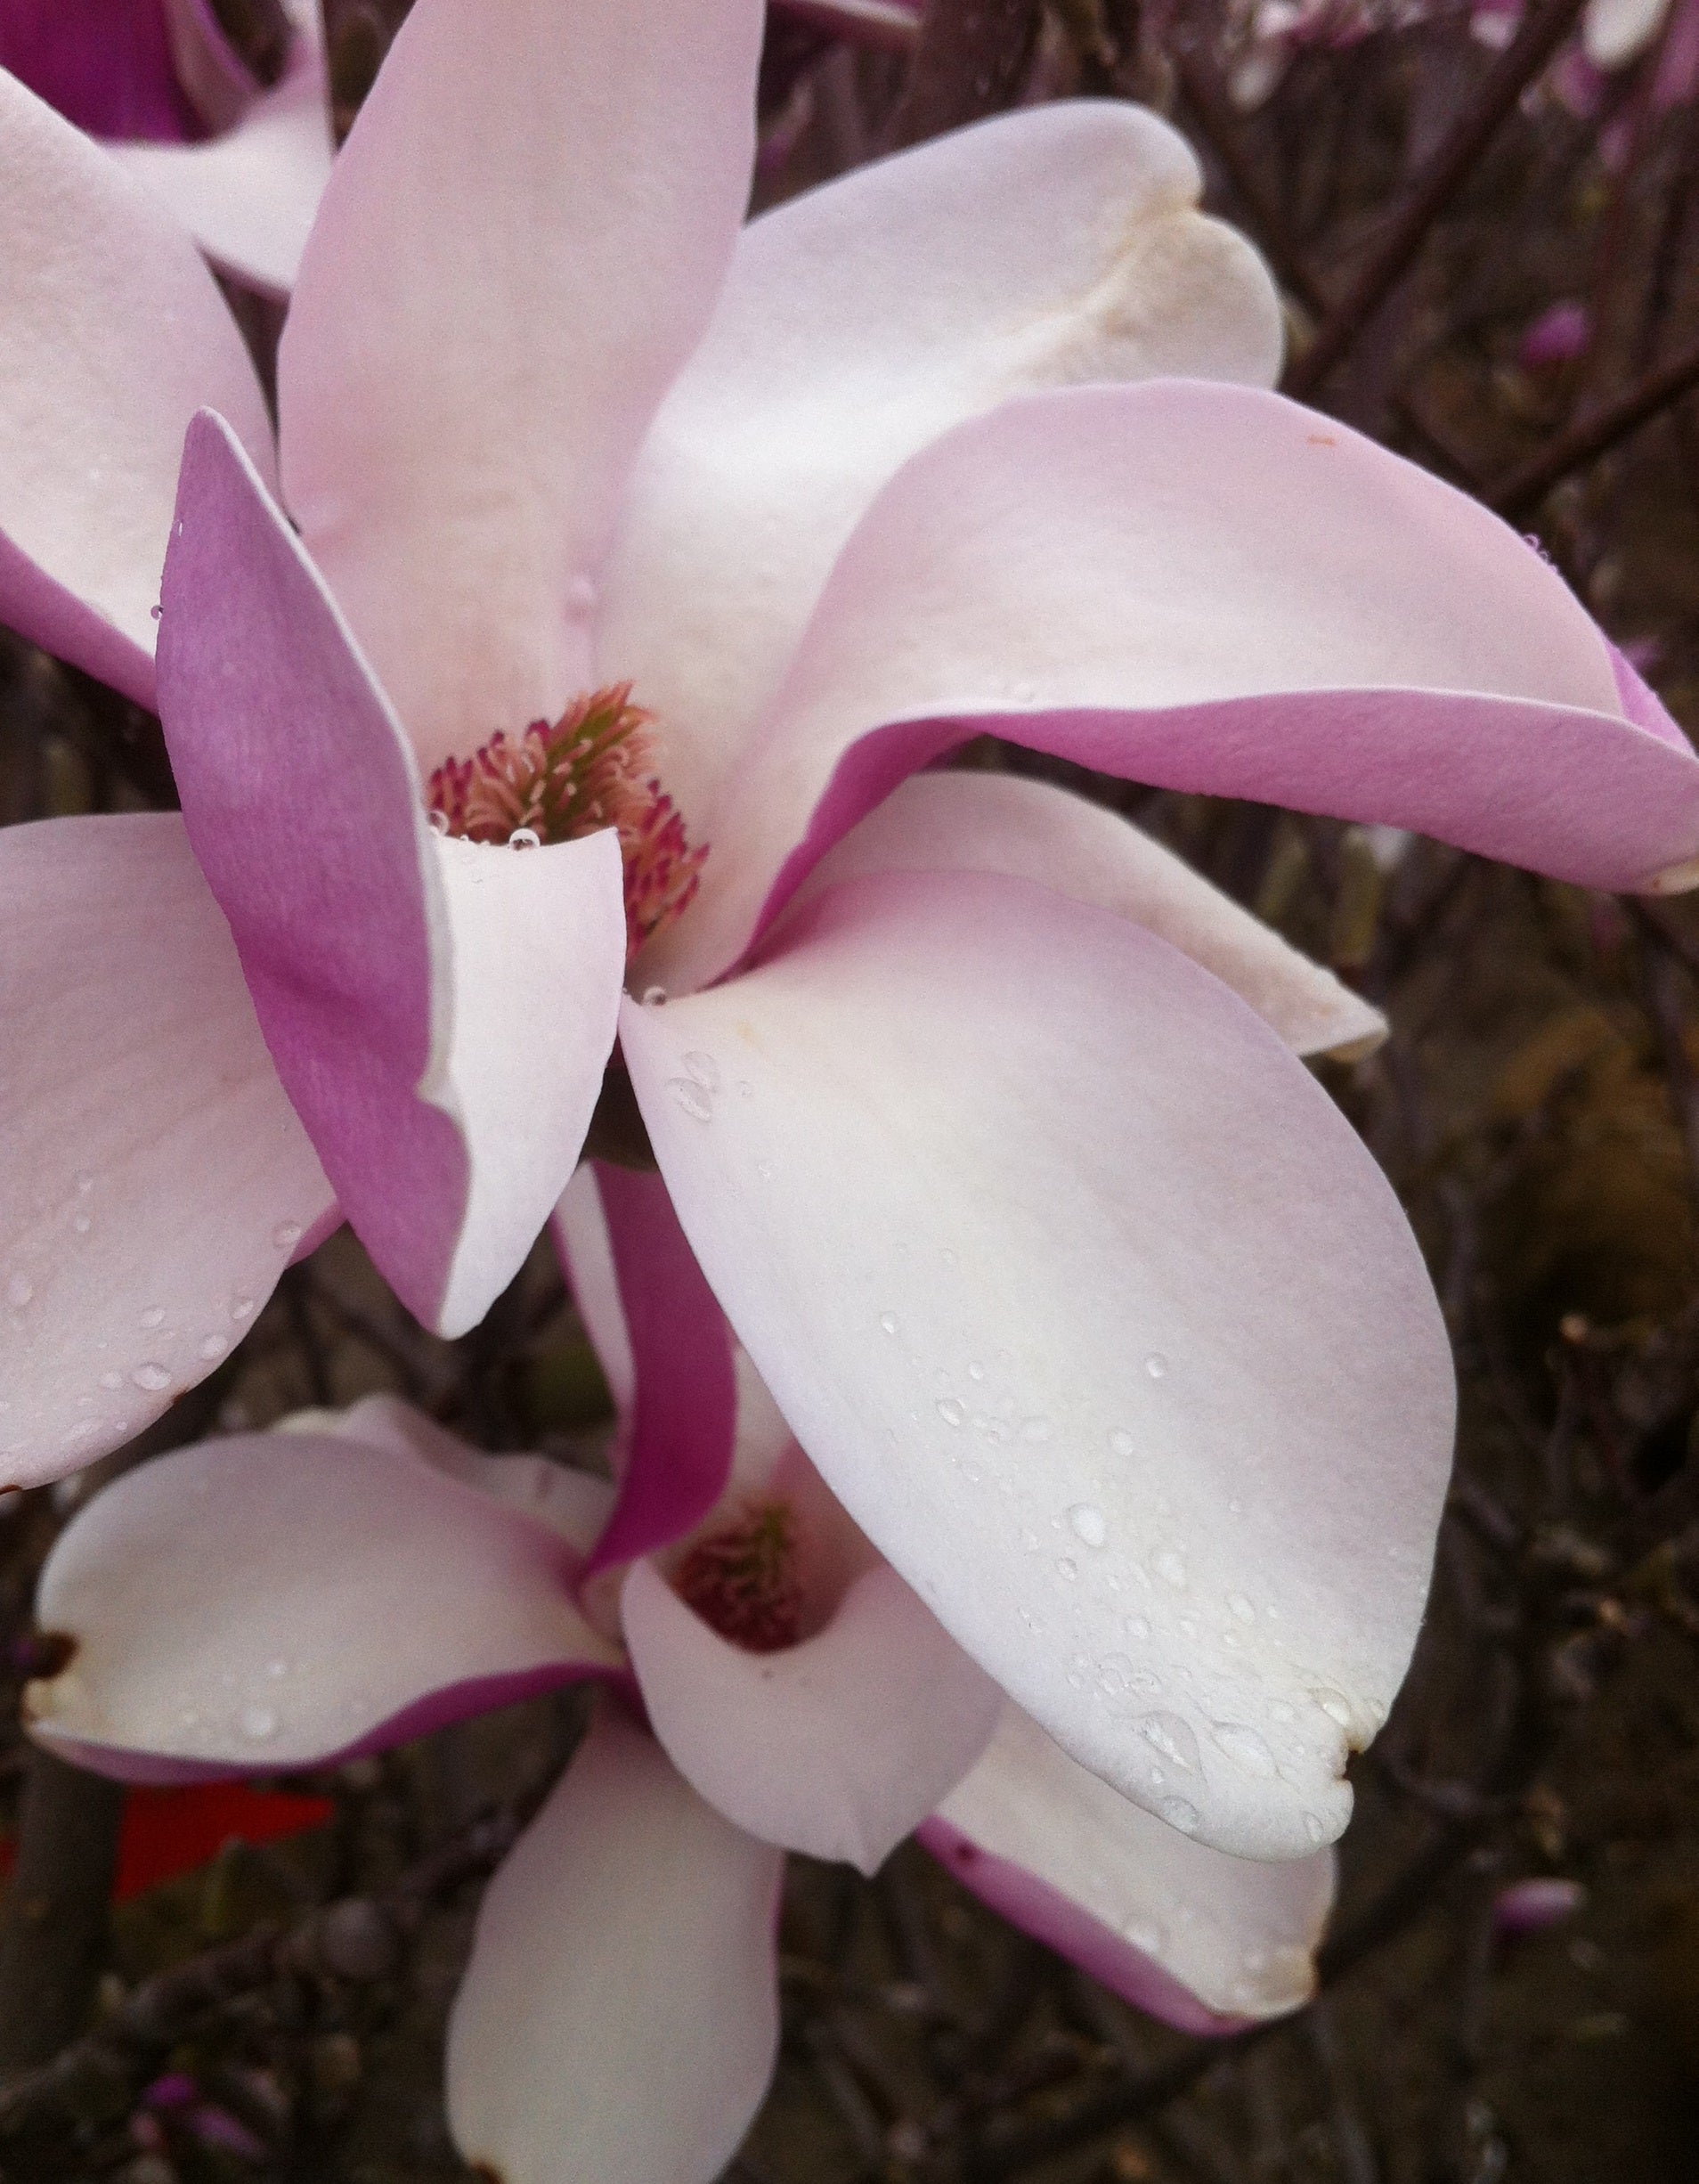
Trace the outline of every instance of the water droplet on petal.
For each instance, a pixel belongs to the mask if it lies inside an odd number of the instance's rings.
[[[896,1337],[899,1331],[899,1324],[895,1313],[886,1312],[880,1316],[879,1324],[882,1331],[890,1337]]]
[[[1105,1544],[1108,1534],[1107,1521],[1102,1509],[1087,1502],[1073,1505],[1068,1512],[1070,1528],[1082,1543],[1092,1548],[1101,1548]]]
[[[1166,1376],[1169,1369],[1167,1358],[1160,1353],[1152,1351],[1145,1359],[1145,1371],[1151,1379],[1159,1380]]]
[[[1220,1722],[1212,1726],[1211,1738],[1218,1748],[1249,1773],[1264,1778],[1272,1777],[1276,1772],[1274,1755],[1264,1740],[1255,1729],[1244,1724]]]
[[[168,1369],[159,1362],[149,1361],[137,1365],[131,1373],[130,1379],[139,1388],[150,1392],[161,1391],[170,1387],[172,1376]]]
[[[644,990],[640,997],[641,1005],[646,1007],[658,1007],[665,1005],[668,998],[667,989],[659,985],[651,985]]]
[[[289,1672],[289,1662],[280,1658],[270,1660],[266,1665],[265,1672],[268,1677],[274,1679],[283,1678]]]
[[[1112,1654],[1104,1657],[1097,1665],[1097,1680],[1099,1688],[1107,1697],[1118,1697],[1130,1688],[1134,1673],[1132,1662],[1123,1654]]]
[[[144,1309],[139,1316],[139,1324],[144,1330],[151,1331],[163,1325],[167,1314],[164,1307],[157,1305]]]
[[[95,1178],[92,1172],[82,1171],[77,1173],[75,1178],[76,1187],[79,1194],[85,1194],[92,1191],[94,1186]]]
[[[35,1295],[34,1283],[25,1275],[19,1273],[11,1276],[7,1284],[7,1300],[13,1307],[20,1308],[28,1305]]]
[[[1228,1595],[1227,1605],[1232,1615],[1239,1621],[1248,1624],[1256,1619],[1256,1608],[1247,1596],[1241,1593]]]
[[[712,1100],[707,1090],[693,1078],[680,1077],[667,1080],[666,1088],[677,1104],[694,1119],[704,1123],[711,1121],[712,1115]]]
[[[1187,1569],[1183,1557],[1174,1550],[1164,1550],[1152,1558],[1158,1574],[1170,1585],[1181,1590],[1187,1585]]]
[[[1325,1826],[1319,1814],[1306,1811],[1303,1815],[1303,1824],[1306,1836],[1312,1843],[1320,1845],[1327,1835]]]
[[[280,1250],[291,1250],[301,1239],[303,1233],[301,1224],[292,1221],[286,1221],[280,1224],[273,1229],[272,1239],[273,1245]]]
[[[239,1715],[237,1724],[240,1732],[249,1740],[264,1741],[274,1735],[278,1726],[277,1715],[271,1708],[262,1706],[253,1705],[244,1708]]]
[[[1183,1717],[1171,1712],[1160,1711],[1143,1715],[1137,1724],[1138,1733],[1151,1747],[1175,1765],[1188,1772],[1198,1772],[1201,1762],[1196,1734]]]
[[[445,837],[450,834],[451,825],[447,814],[439,809],[432,809],[427,815],[427,822],[433,833],[441,837]]]
[[[1323,1688],[1313,1691],[1311,1696],[1322,1712],[1339,1727],[1349,1727],[1353,1718],[1352,1710],[1348,1700],[1337,1691]]]
[[[256,1300],[247,1295],[239,1295],[232,1300],[229,1309],[231,1317],[239,1322],[248,1319],[254,1314],[256,1308]]]
[[[1070,1557],[1061,1557],[1057,1560],[1055,1567],[1058,1574],[1064,1581],[1072,1582],[1077,1578],[1077,1565]]]
[[[1196,1831],[1201,1821],[1201,1815],[1197,1807],[1184,1797],[1172,1795],[1161,1799],[1158,1807],[1159,1815],[1178,1831],[1190,1835]]]
[[[541,837],[535,829],[528,827],[522,827],[512,830],[508,838],[508,847],[518,851],[530,851],[541,846]]]
[[[92,1228],[92,1220],[90,1216],[80,1212],[73,1217],[72,1225],[74,1231],[80,1235],[86,1235]]]
[[[204,1337],[198,1346],[198,1356],[205,1361],[215,1361],[226,1353],[230,1346],[228,1340],[223,1336],[214,1334]]]
[[[1159,1957],[1167,1947],[1167,1938],[1165,1929],[1158,1921],[1145,1915],[1134,1913],[1126,1918],[1122,1924],[1122,1933],[1130,1944],[1149,1957]]]
[[[1133,1614],[1125,1618],[1123,1627],[1130,1637],[1139,1640],[1148,1639],[1150,1634],[1150,1626],[1147,1618],[1142,1615]]]
[[[963,1423],[966,1414],[965,1406],[955,1397],[946,1397],[939,1399],[936,1405],[937,1412],[946,1423],[954,1428],[958,1428]]]
[[[720,1089],[721,1075],[718,1063],[711,1054],[699,1049],[684,1054],[683,1067],[687,1074],[693,1079],[711,1096]]]
[[[1108,1437],[1108,1444],[1112,1453],[1118,1457],[1128,1458],[1135,1453],[1136,1442],[1134,1435],[1122,1427],[1110,1431]]]

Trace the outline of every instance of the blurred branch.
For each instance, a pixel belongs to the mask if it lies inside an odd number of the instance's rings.
[[[1001,110],[1013,102],[1030,62],[1040,23],[1040,0],[928,0],[906,89],[890,124],[889,137],[893,149],[911,145]]]
[[[1593,461],[1699,386],[1699,346],[1695,346],[1650,374],[1616,401],[1580,420],[1490,494],[1491,506],[1512,518],[1532,509],[1558,482]]]

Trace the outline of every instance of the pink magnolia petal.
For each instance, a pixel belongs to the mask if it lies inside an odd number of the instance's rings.
[[[0,1314],[8,1366],[0,1390],[0,1483],[33,1484],[72,1471],[134,1434],[208,1373],[242,1335],[305,1235],[334,1211],[329,1186],[268,1059],[224,921],[197,869],[179,819],[162,814],[61,819],[0,830]]]
[[[179,85],[161,0],[4,0],[0,6],[0,66],[81,130],[92,134],[180,139],[191,134],[194,117]]]
[[[610,1378],[623,1414],[620,1498],[587,1575],[661,1547],[697,1524],[720,1497],[730,1473],[738,1415],[729,1329],[682,1233],[661,1178],[597,1163],[580,1171],[563,1199],[557,1231],[568,1275],[593,1341],[613,1368]]]
[[[710,1628],[646,1562],[630,1570],[622,1591],[622,1618],[628,1648],[654,1732],[679,1770],[712,1805],[754,1837],[820,1858],[847,1860],[870,1874],[974,1764],[993,1732],[1003,1695],[891,1569],[882,1564],[855,1581],[824,1628],[790,1649],[758,1654],[736,1647]]]
[[[686,1232],[743,1341],[805,1449],[856,1520],[964,1648],[1081,1763],[1201,1839],[1246,1856],[1302,1856],[1345,1822],[1345,1752],[1373,1735],[1403,1674],[1420,1617],[1450,1459],[1453,1400],[1445,1332],[1416,1245],[1386,1182],[1316,1081],[1241,1001],[1155,935],[1027,882],[963,872],[850,881],[803,912],[772,958],[716,990],[622,1014],[622,1039],[654,1146]],[[683,1066],[687,1052],[713,1055],[724,1090],[703,1111]]]
[[[800,905],[843,879],[880,871],[979,869],[1028,879],[1134,921],[1167,940],[1232,988],[1300,1055],[1378,1045],[1387,1028],[1380,1013],[1159,844],[1113,812],[1049,784],[1009,774],[924,772],[904,782],[830,852],[794,899]]]
[[[1607,646],[1555,572],[1488,510],[1344,427],[1262,391],[1175,381],[1035,395],[961,428],[914,460],[884,493],[844,550],[747,771],[699,822],[713,847],[693,910],[647,952],[643,974],[674,990],[719,971],[746,944],[771,888],[776,900],[896,780],[971,732],[986,729],[1125,777],[1406,827],[1592,886],[1644,887],[1699,850],[1699,762],[1689,747],[1627,722]]]
[[[579,1558],[554,1528],[503,1506],[403,1448],[328,1433],[283,1432],[202,1443],[127,1472],[80,1511],[53,1549],[40,1582],[37,1611],[43,1626],[72,1637],[77,1651],[61,1675],[29,1687],[34,1735],[107,1772],[146,1781],[286,1768],[378,1748],[519,1696],[620,1667],[619,1650],[586,1624],[570,1597]]]
[[[1080,100],[1004,116],[859,169],[760,217],[743,232],[711,328],[659,412],[638,460],[607,574],[597,658],[601,678],[630,677],[662,724],[668,788],[695,822],[760,723],[839,552],[871,501],[906,460],[947,428],[1026,388],[1169,374],[1271,384],[1280,366],[1281,323],[1273,283],[1243,238],[1196,210],[1202,180],[1191,148],[1155,114],[1126,104]]]
[[[1220,2033],[1297,2008],[1314,1990],[1313,1956],[1334,1895],[1334,1856],[1329,1850],[1281,1863],[1235,1859],[1168,1828],[1072,1761],[1018,1707],[1007,1707],[986,1756],[922,1830],[922,1839],[963,1883],[1014,1923],[1056,1948],[1130,2002],[1191,2032]]]
[[[112,147],[114,155],[185,227],[211,261],[247,286],[278,297],[289,295],[331,167],[332,144],[324,61],[315,54],[254,102],[237,125],[209,143],[186,146],[141,144]]]
[[[402,29],[337,164],[301,272],[279,363],[288,502],[428,766],[561,710],[589,681],[592,587],[632,455],[666,387],[705,327],[744,208],[753,157],[755,76],[764,12],[758,0],[509,0],[497,11],[421,0]]]
[[[421,1318],[451,1334],[472,1325],[512,1276],[572,1171],[612,1041],[625,943],[620,855],[612,833],[524,852],[436,838],[428,826],[406,740],[312,566],[219,419],[202,417],[190,434],[167,580],[160,666],[162,713],[191,842],[232,931],[268,1045],[350,1219],[401,1296]]]
[[[711,2184],[730,2158],[762,2098],[776,2058],[778,2030],[775,1931],[783,1854],[740,1832],[696,1796],[646,1733],[606,1703],[560,1783],[490,1885],[480,1908],[471,1960],[450,2017],[447,2101],[455,2139],[467,2160],[509,2184],[556,2184],[568,2177],[607,2184]]]
[[[263,469],[270,469],[271,436],[263,396],[242,341],[191,240],[110,158],[0,71],[0,261],[6,268],[6,304],[0,314],[0,619],[144,704],[153,703],[153,622],[184,429],[202,403],[220,406]]]

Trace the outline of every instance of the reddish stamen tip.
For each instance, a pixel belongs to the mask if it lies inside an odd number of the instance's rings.
[[[801,1593],[794,1574],[795,1540],[793,1517],[788,1504],[779,1502],[753,1502],[726,1527],[695,1543],[672,1576],[679,1595],[717,1633],[744,1650],[762,1654],[796,1645],[801,1634]]]

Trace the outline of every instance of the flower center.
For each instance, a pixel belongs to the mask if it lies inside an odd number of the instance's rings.
[[[781,1650],[800,1642],[803,1597],[795,1573],[795,1527],[790,1505],[778,1500],[752,1502],[719,1529],[695,1543],[672,1575],[675,1591],[709,1626],[734,1644],[757,1653]]]
[[[696,892],[707,846],[691,848],[683,818],[659,784],[649,729],[654,716],[630,702],[630,684],[609,685],[575,698],[555,724],[535,721],[515,738],[500,730],[469,759],[449,758],[432,773],[426,794],[433,822],[443,832],[480,843],[524,846],[575,840],[610,826],[618,831],[622,856],[629,958],[658,928],[680,914]]]

